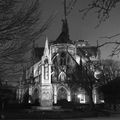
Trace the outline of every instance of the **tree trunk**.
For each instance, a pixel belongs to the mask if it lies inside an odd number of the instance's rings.
[[[93,95],[92,91],[94,90],[90,89],[89,92],[89,100],[90,106],[90,110],[94,110],[95,109],[95,105],[93,99]]]

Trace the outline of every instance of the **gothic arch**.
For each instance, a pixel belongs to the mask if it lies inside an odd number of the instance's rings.
[[[69,88],[64,85],[60,85],[59,87],[58,85],[57,91],[59,91],[59,89],[64,88],[68,93],[69,89]]]
[[[70,90],[67,86],[63,85],[59,85],[61,86],[58,86],[57,91],[57,100],[66,99],[68,101],[72,100],[71,99],[71,95]]]
[[[29,93],[28,89],[25,89],[23,96],[23,103],[28,103],[29,97]]]
[[[33,89],[32,98],[34,103],[38,103],[39,101],[39,89],[40,88],[36,87]]]

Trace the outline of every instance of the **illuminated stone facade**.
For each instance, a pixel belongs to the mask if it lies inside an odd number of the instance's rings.
[[[57,41],[48,42],[48,40],[46,37],[45,47],[43,53],[40,60],[29,69],[26,72],[26,79],[28,83],[19,86],[17,92],[17,97],[21,103],[22,101],[23,103],[25,94],[26,92],[28,95],[28,102],[30,103],[34,103],[37,99],[40,104],[40,106],[52,106],[52,105],[57,103],[58,101],[62,99],[66,99],[68,101],[73,101],[71,100],[77,101],[81,103],[86,103],[89,101],[85,91],[84,89],[78,87],[78,91],[73,91],[69,84],[72,80],[73,82],[75,78],[76,77],[73,71],[75,70],[78,65],[80,66],[85,64],[88,60],[95,61],[95,62],[99,60],[100,54],[98,53],[100,53],[99,49],[95,46],[90,46],[87,41],[81,40],[75,41],[71,41],[69,38],[67,22],[63,20],[63,25],[61,34],[59,36],[56,40]],[[96,97],[97,93],[95,91],[94,94],[94,102],[97,103],[97,101]],[[81,74],[80,69],[79,72]]]

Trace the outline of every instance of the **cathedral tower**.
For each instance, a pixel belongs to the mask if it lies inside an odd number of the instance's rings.
[[[42,76],[41,81],[41,92],[40,99],[40,103],[42,107],[48,107],[52,106],[53,101],[52,100],[52,93],[53,95],[52,91],[51,76],[51,59],[48,43],[48,39],[46,38],[44,53],[42,57],[42,74],[41,78]]]

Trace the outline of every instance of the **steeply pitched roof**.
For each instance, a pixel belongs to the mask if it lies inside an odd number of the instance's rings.
[[[62,26],[62,30],[60,34],[56,40],[52,42],[53,44],[62,43],[73,43],[69,38],[69,32],[67,20],[65,19],[66,20],[62,20],[63,24]]]

